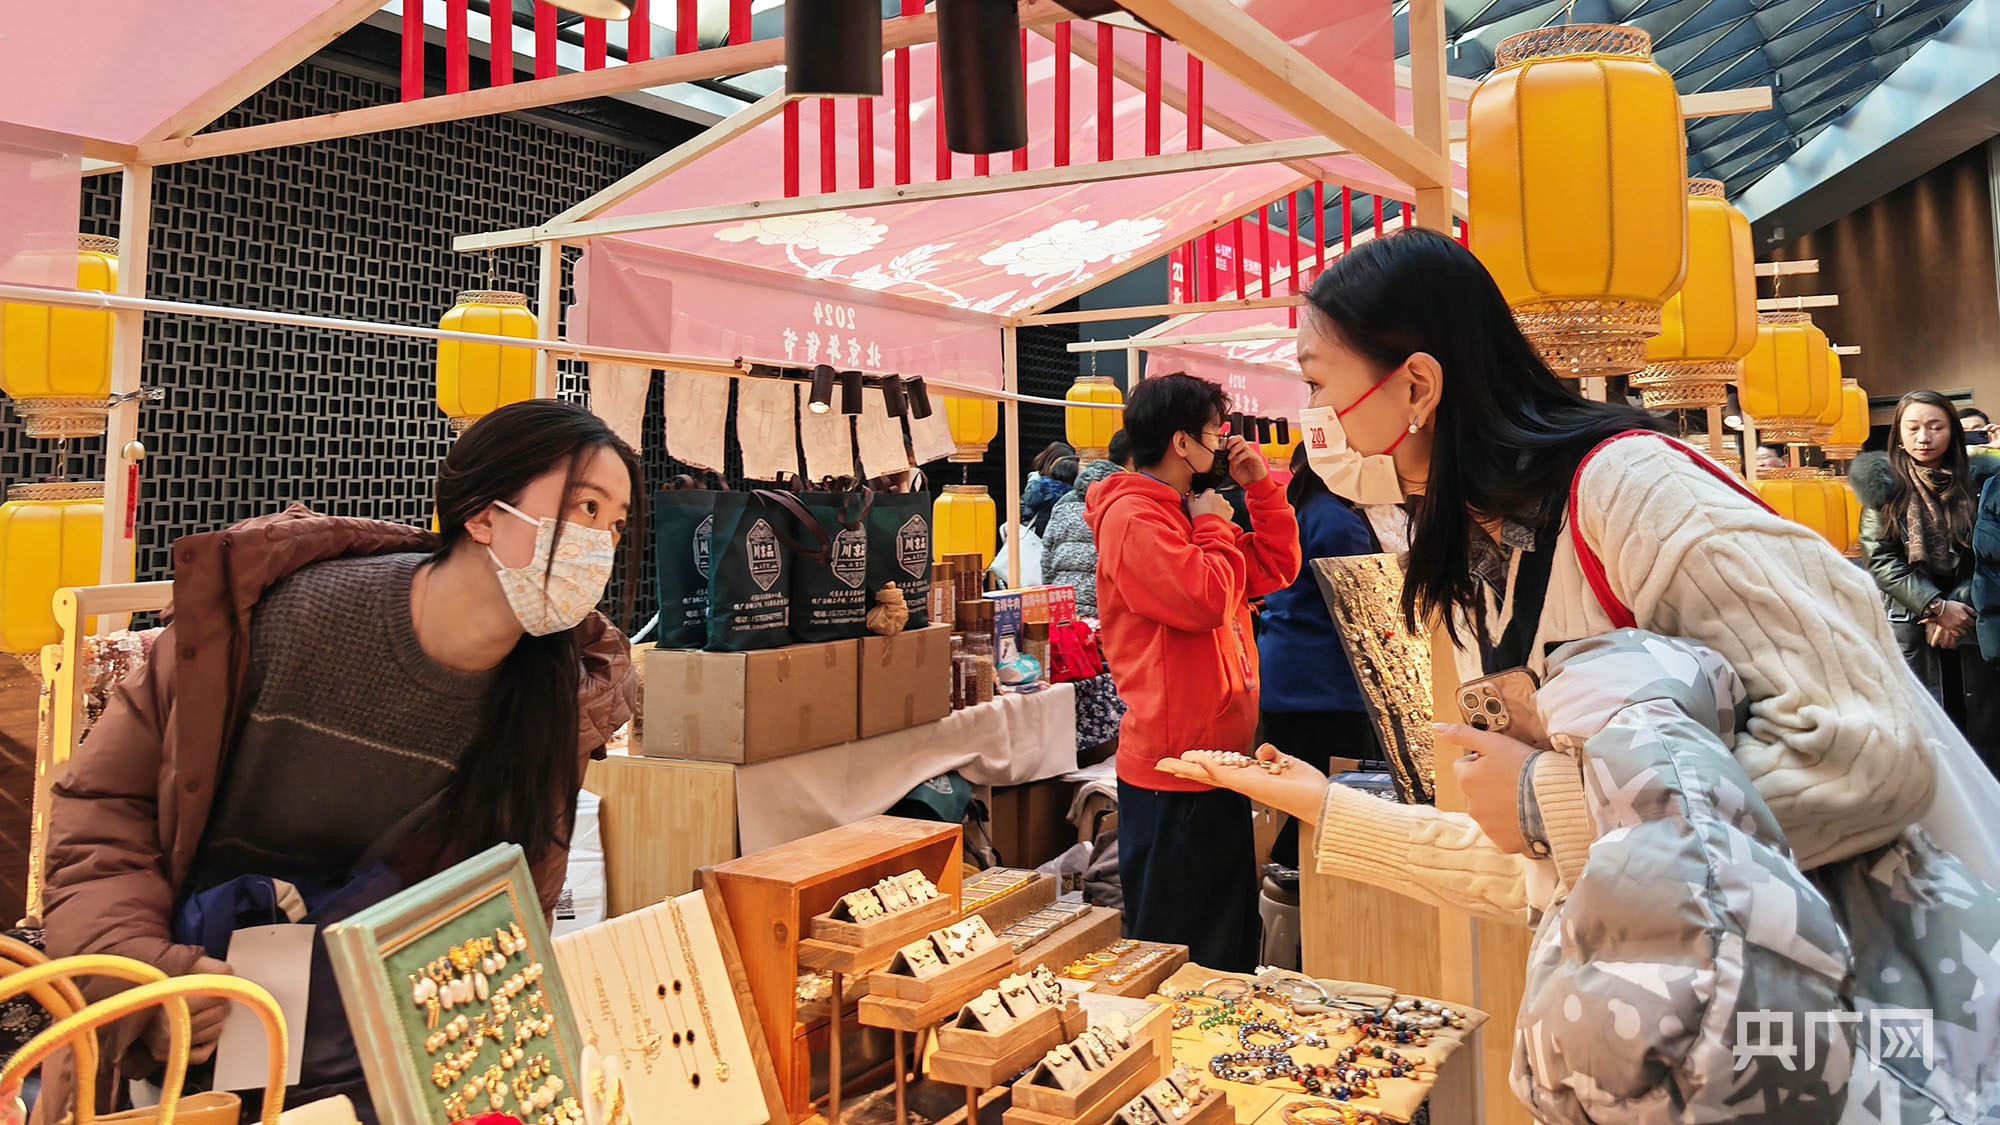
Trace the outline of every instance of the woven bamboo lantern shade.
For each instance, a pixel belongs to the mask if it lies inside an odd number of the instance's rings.
[[[534,397],[535,352],[531,348],[446,340],[439,343],[437,399],[455,434],[500,407]],[[439,329],[509,338],[533,339],[539,326],[524,294],[491,290],[463,292],[439,323]]]
[[[104,520],[102,483],[91,482],[49,482],[10,487],[0,508],[0,652],[31,654],[62,639],[52,605],[53,596],[59,588],[97,585],[100,577],[100,554]]]
[[[1851,460],[1858,455],[1871,433],[1869,400],[1867,395],[1855,379],[1841,378],[1842,410],[1823,446],[1824,453],[1830,460]]]
[[[1112,410],[1099,407],[1070,407],[1065,409],[1065,425],[1067,442],[1076,449],[1080,464],[1107,458],[1110,441],[1122,426],[1122,409]],[[1110,376],[1087,376],[1076,379],[1065,395],[1066,401],[1074,403],[1122,404],[1124,400],[1116,383]]]
[[[1821,414],[1828,409],[1833,385],[1828,383],[1828,361],[1832,354],[1825,333],[1812,323],[1809,315],[1801,312],[1761,312],[1757,343],[1745,360],[1738,396],[1743,413],[1754,420],[1762,435],[1772,441],[1788,444],[1811,444],[1819,432]]]
[[[1661,332],[1646,344],[1647,367],[1631,381],[1641,390],[1648,409],[1694,409],[1726,405],[1728,386],[1740,378],[1742,361],[1755,345],[1757,328],[1755,266],[1750,227],[1744,215],[1726,201],[1722,182],[1695,178],[1688,182],[1688,245],[1686,278],[1681,288],[1662,308]]]
[[[0,390],[12,399],[28,437],[63,440],[104,434],[111,387],[114,320],[111,312],[9,302],[0,304]],[[77,289],[108,292],[116,290],[118,241],[96,236],[77,237]]]
[[[1686,143],[1679,98],[1670,75],[1652,59],[1649,35],[1632,27],[1577,24],[1542,28],[1505,39],[1496,53],[1497,69],[1474,90],[1468,109],[1466,161],[1472,249],[1491,272],[1527,334],[1558,375],[1596,377],[1636,373],[1646,366],[1646,340],[1660,331],[1662,306],[1681,288],[1688,257]]]

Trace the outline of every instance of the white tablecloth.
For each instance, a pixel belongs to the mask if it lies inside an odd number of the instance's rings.
[[[990,704],[960,710],[939,721],[903,731],[739,768],[735,779],[740,851],[744,855],[884,812],[919,784],[955,769],[974,785],[1016,785],[1058,776],[1076,768],[1075,690],[1063,683],[1029,695],[1003,695]]]

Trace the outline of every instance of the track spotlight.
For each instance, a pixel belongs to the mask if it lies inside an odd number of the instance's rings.
[[[928,418],[933,413],[924,379],[920,377],[912,377],[903,383],[909,402],[909,411],[911,416],[918,419]]]
[[[808,406],[811,412],[817,414],[827,414],[831,408],[832,391],[835,377],[833,369],[827,365],[819,365],[813,369],[811,381],[811,392]]]
[[[908,405],[903,382],[899,376],[891,374],[882,377],[882,388],[887,412],[890,417],[903,417],[907,411]]]
[[[841,387],[841,412],[846,415],[859,415],[863,413],[863,400],[864,384],[862,372],[857,371],[844,371],[838,376]]]
[[[882,65],[881,7],[878,0],[802,0],[784,4],[784,36],[786,92],[793,95],[873,97],[883,94]]]
[[[1259,417],[1256,421],[1257,431],[1256,442],[1261,445],[1271,443],[1272,439],[1273,423],[1271,419]]]
[[[1027,146],[1026,101],[1016,0],[939,0],[937,9],[942,108],[948,149],[956,153],[983,154],[1010,152]]]
[[[1275,421],[1276,441],[1280,445],[1290,444],[1291,439],[1290,434],[1289,421],[1281,417]]]

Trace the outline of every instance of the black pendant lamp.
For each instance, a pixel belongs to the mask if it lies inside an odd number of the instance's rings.
[[[1010,152],[1027,146],[1026,94],[1023,76],[1017,4],[1012,0],[938,0],[937,7],[942,109],[948,148],[955,153],[986,154]]]
[[[794,95],[873,97],[883,94],[881,15],[881,0],[789,0],[784,6],[784,37],[787,93]]]

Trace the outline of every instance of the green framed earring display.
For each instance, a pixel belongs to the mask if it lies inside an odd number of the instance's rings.
[[[326,929],[325,939],[381,1125],[443,1125],[484,1112],[505,1112],[530,1125],[583,1125],[579,1071],[581,1044],[524,853],[516,844],[499,845]]]

